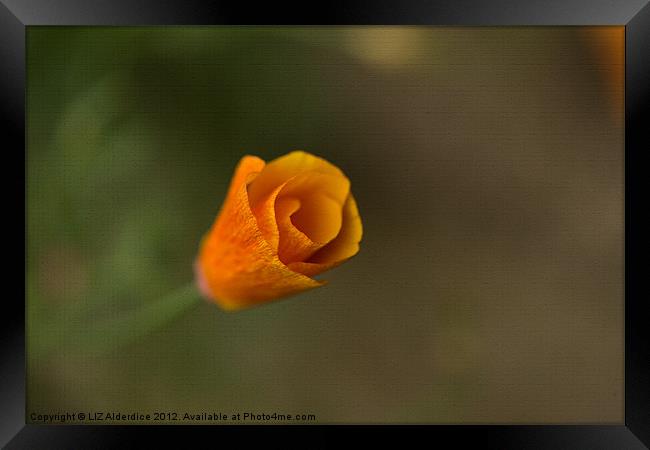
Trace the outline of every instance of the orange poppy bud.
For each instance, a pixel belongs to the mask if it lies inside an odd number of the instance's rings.
[[[323,159],[302,151],[295,151],[267,163],[255,156],[244,156],[237,166],[224,203],[212,227],[202,240],[195,268],[196,279],[203,295],[227,310],[241,309],[321,286],[326,282],[311,278],[342,263],[357,253],[362,235],[362,225],[356,203],[350,191],[350,182],[340,169]]]

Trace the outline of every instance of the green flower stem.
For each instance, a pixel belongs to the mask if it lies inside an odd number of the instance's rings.
[[[103,353],[133,342],[178,318],[192,307],[197,305],[202,300],[194,281],[157,301],[148,304],[137,310],[123,316],[108,320],[98,325],[91,339],[87,339],[88,351]]]
[[[101,321],[89,328],[85,326],[85,330],[69,330],[59,350],[66,352],[79,353],[87,355],[100,355],[117,349],[149,334],[178,318],[201,302],[202,298],[194,282],[193,282],[158,300],[146,304],[136,310]],[[45,353],[53,349],[41,349]]]

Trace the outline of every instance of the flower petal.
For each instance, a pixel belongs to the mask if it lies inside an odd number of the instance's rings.
[[[341,231],[335,239],[317,252],[305,262],[293,262],[288,264],[288,267],[293,270],[309,276],[313,276],[337,266],[353,256],[359,251],[359,243],[361,240],[363,232],[362,224],[356,202],[350,192],[343,207],[343,213]]]
[[[342,223],[342,207],[349,192],[350,182],[345,176],[323,174],[312,170],[290,178],[281,190],[276,201],[276,218],[279,234],[279,243],[278,250],[280,260],[286,264],[297,261],[304,261],[335,238],[339,234]]]
[[[204,283],[213,300],[225,309],[241,309],[259,303],[293,294],[322,285],[323,283],[291,270],[279,260],[276,252],[265,238],[249,205],[247,186],[264,167],[264,161],[258,158],[246,156],[240,162],[233,177],[226,200],[219,215],[212,228],[203,240],[197,263],[197,279]]]
[[[278,229],[279,229],[279,241],[278,254],[279,258],[283,263],[287,264],[291,262],[303,260],[314,253],[324,245],[313,241],[294,225],[290,216],[301,208],[300,201],[292,197],[283,197],[277,200],[275,209]]]
[[[331,241],[337,236],[341,229],[342,221],[342,205],[337,202],[327,195],[319,194],[315,194],[305,201],[297,211],[291,215],[291,221],[294,226],[305,234],[313,241],[318,243],[325,244]]]
[[[286,183],[284,183],[272,191],[270,194],[263,198],[255,204],[249,202],[253,213],[257,220],[259,228],[267,241],[276,252],[279,245],[279,232],[276,220],[276,201],[279,193]]]
[[[340,177],[344,177],[343,172],[338,168],[324,159],[302,151],[293,151],[268,163],[265,168],[264,172],[257,178],[255,183],[249,188],[249,197],[251,204],[257,204],[260,200],[286,181],[295,176],[307,171],[311,171]]]
[[[263,234],[272,247],[278,251],[279,259],[286,264],[307,259],[337,236],[342,224],[342,208],[349,193],[350,183],[346,176],[325,174],[313,171],[308,171],[290,178],[256,203],[250,200],[250,192],[266,171],[266,168],[248,188],[250,204]]]

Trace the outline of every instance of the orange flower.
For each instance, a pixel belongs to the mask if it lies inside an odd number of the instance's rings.
[[[356,203],[350,191],[350,182],[340,169],[323,159],[302,151],[295,151],[267,163],[255,156],[244,156],[237,166],[222,208],[211,229],[203,239],[195,266],[197,283],[205,296],[227,310],[240,309],[301,292],[326,283],[311,278],[342,263],[357,253],[362,235],[362,225]]]

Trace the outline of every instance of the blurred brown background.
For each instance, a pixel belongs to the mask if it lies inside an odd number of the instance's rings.
[[[624,27],[526,27],[492,28],[393,27],[202,27],[134,28],[28,27],[28,154],[27,158],[28,278],[28,414],[87,410],[133,411],[313,413],[320,423],[622,423],[623,417],[623,289]],[[296,148],[319,154],[341,167],[351,179],[365,228],[361,251],[352,261],[321,277],[332,282],[325,287],[248,311],[230,314],[203,302],[132,344],[100,356],[64,339],[72,327],[92,334],[96,320],[146,306],[192,279],[192,264],[200,238],[214,219],[236,162],[246,152],[269,160]]]

